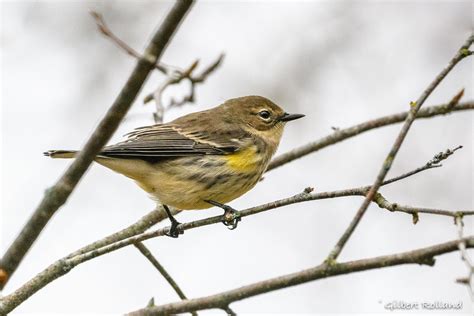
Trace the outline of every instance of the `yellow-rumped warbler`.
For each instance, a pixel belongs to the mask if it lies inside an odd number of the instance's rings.
[[[255,186],[266,169],[279,144],[285,123],[303,117],[301,114],[288,114],[268,99],[258,96],[247,96],[229,100],[218,106],[209,110],[189,114],[167,123],[141,127],[128,134],[127,140],[104,148],[94,160],[100,164],[132,179],[154,199],[162,203],[172,223],[169,235],[176,238],[179,233],[176,228],[179,223],[174,219],[166,205],[182,210],[205,209],[214,205],[223,208],[232,220],[223,223],[234,229],[239,219],[233,209],[224,204],[241,196]],[[44,154],[53,158],[73,158],[77,151],[61,150],[52,150]]]

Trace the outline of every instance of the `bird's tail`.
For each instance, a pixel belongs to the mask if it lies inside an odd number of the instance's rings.
[[[49,151],[42,153],[46,156],[53,158],[63,158],[67,159],[70,158],[74,158],[77,152],[78,151],[70,150],[49,150]]]

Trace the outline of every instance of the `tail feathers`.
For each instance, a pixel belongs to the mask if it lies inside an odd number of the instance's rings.
[[[53,158],[72,158],[76,155],[77,151],[69,150],[49,150],[49,151],[42,153],[46,156]]]

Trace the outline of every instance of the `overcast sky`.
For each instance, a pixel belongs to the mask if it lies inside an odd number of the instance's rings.
[[[288,124],[278,154],[332,133],[331,127],[347,127],[379,116],[408,110],[410,101],[416,100],[472,31],[472,1],[396,1],[380,3],[369,1],[199,2],[193,7],[161,60],[167,64],[186,67],[198,57],[203,65],[213,61],[222,51],[227,54],[222,66],[197,89],[196,103],[165,113],[165,122],[190,112],[213,107],[232,97],[255,94],[268,97],[291,113],[306,113],[306,118]],[[80,148],[114,100],[136,62],[99,33],[87,10],[98,9],[116,34],[137,50],[142,50],[170,7],[172,2],[144,1],[66,1],[2,2],[1,83],[1,253],[10,244],[43,196],[44,190],[55,183],[69,162],[48,159],[42,156],[43,150]],[[329,253],[362,201],[359,196],[292,205],[242,219],[237,230],[229,231],[221,224],[188,231],[178,239],[160,238],[145,242],[190,298],[207,295],[283,274],[294,272],[319,264]],[[392,301],[419,302],[463,302],[463,313],[473,313],[467,290],[454,280],[468,274],[458,252],[439,257],[434,267],[408,265],[330,278],[244,300],[231,305],[237,313],[389,312],[383,306]],[[129,225],[155,207],[152,201],[131,181],[94,163],[63,208],[54,216],[3,292],[10,293],[54,261],[80,247]],[[157,305],[178,300],[176,294],[135,248],[129,247],[83,264],[38,292],[16,310],[23,313],[123,313],[143,307],[152,295]],[[437,152],[460,145],[465,147],[438,167],[381,189],[387,199],[401,204],[454,210],[473,209],[473,114],[464,112],[415,122],[388,176],[395,176],[425,164]],[[371,184],[401,126],[397,125],[371,131],[298,160],[270,173],[249,193],[229,204],[238,210],[296,194],[311,185],[317,192]],[[408,214],[392,213],[372,205],[339,259],[344,261],[405,251],[457,238],[452,218],[421,216],[416,226]],[[459,63],[424,105],[447,103],[462,87],[466,88],[464,100],[473,100],[472,58]],[[162,74],[154,73],[111,142],[119,141],[123,135],[135,127],[152,124],[153,106],[142,106],[142,98],[164,80]],[[183,222],[220,214],[222,210],[214,209],[180,214],[178,219]],[[184,84],[167,92],[164,98],[181,97],[188,87]],[[473,234],[472,221],[466,218],[466,234]]]

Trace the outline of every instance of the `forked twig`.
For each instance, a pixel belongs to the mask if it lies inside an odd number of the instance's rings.
[[[193,3],[193,0],[180,0],[175,3],[146,47],[144,55],[146,60],[140,58],[118,96],[74,160],[54,186],[47,190],[44,196],[18,235],[8,248],[0,261],[0,275],[4,275],[0,280],[0,290],[4,287],[44,228],[56,212],[66,201],[92,162],[94,158],[111,137],[128,111],[145,81],[162,54],[168,42]]]
[[[208,76],[216,70],[221,64],[225,56],[222,52],[217,59],[207,67],[199,74],[195,76],[193,74],[199,64],[199,60],[195,60],[189,67],[183,70],[176,68],[169,72],[167,78],[159,85],[155,91],[147,95],[144,99],[145,104],[153,100],[155,101],[156,111],[154,114],[155,123],[162,123],[165,109],[168,109],[181,106],[187,103],[193,103],[195,100],[195,95],[196,85],[205,82]],[[190,92],[180,100],[172,98],[167,108],[163,103],[163,93],[169,86],[181,83],[184,79],[190,82]]]
[[[155,230],[134,235],[129,234],[122,230],[119,236],[131,236],[124,238],[117,238],[116,234],[111,235],[115,241],[111,243],[109,237],[85,247],[78,251],[57,261],[14,292],[3,298],[1,302],[6,305],[3,310],[9,311],[48,284],[58,278],[65,274],[78,265],[98,257],[136,243],[156,237],[163,236],[169,231],[170,227],[164,227]],[[291,197],[264,204],[244,210],[239,212],[241,217],[249,216],[288,205],[309,201],[351,196],[366,196],[370,186],[364,186],[355,188],[342,190],[311,193],[312,189],[307,187],[303,192]],[[452,217],[474,215],[474,210],[458,211],[454,212],[446,210],[428,209],[402,206],[398,204],[386,202],[386,205],[375,199],[373,202],[390,211],[396,211],[410,213],[424,213]],[[180,224],[177,228],[184,231],[222,222],[223,218],[221,215],[208,218]],[[134,229],[138,226],[142,227],[144,221],[140,221],[130,227]],[[158,214],[151,213],[147,216],[158,216]],[[398,181],[406,177],[397,177]],[[0,313],[3,307],[0,303]],[[223,308],[224,304],[218,307]],[[388,181],[388,183],[393,183],[393,181]],[[164,217],[162,213],[159,214]]]
[[[90,14],[94,19],[97,26],[100,32],[107,37],[119,47],[123,50],[128,54],[137,59],[145,58],[126,43],[114,34],[111,30],[107,25],[104,19],[102,14],[94,10],[90,10]],[[156,69],[165,74],[169,73],[168,72],[166,67],[162,66],[158,63],[155,63],[154,66]]]
[[[331,262],[336,260],[349,239],[363,217],[369,205],[373,199],[384,180],[391,167],[394,160],[412,124],[416,118],[418,112],[426,100],[440,83],[459,62],[469,55],[465,51],[470,52],[469,49],[474,41],[474,34],[471,34],[447,65],[428,86],[422,93],[418,99],[410,104],[411,108],[400,131],[383,163],[373,184],[366,197],[353,218],[349,225],[343,233],[327,257],[327,261]],[[454,107],[459,101],[463,94],[463,90],[451,100],[450,104]]]

